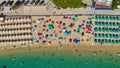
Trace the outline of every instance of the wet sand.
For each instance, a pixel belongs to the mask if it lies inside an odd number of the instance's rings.
[[[35,45],[31,46],[33,45],[25,46],[15,46],[15,45],[12,47],[7,47],[7,46],[0,49],[0,55],[4,55],[12,53],[19,53],[17,54],[22,53],[20,54],[24,53],[22,54],[27,53],[41,52],[39,51],[43,52],[48,51],[54,51],[52,52],[57,51],[68,51],[83,52],[89,52],[87,51],[92,52],[116,52],[120,53],[120,46],[113,46],[109,45],[111,46],[106,45],[108,46],[104,46],[98,45],[100,46],[96,45],[93,46],[89,45],[87,46],[83,44],[79,45],[64,45],[60,44],[62,45],[49,45],[51,46],[45,45]]]

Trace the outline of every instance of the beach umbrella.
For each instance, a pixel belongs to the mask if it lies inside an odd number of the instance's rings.
[[[100,37],[105,38],[105,34],[101,34],[103,35]]]
[[[80,40],[76,38],[76,39],[73,40],[74,43],[78,45],[80,44]]]
[[[115,38],[119,38],[119,35],[117,34],[116,33]]]
[[[107,39],[104,39],[104,43],[107,44]]]
[[[42,44],[45,44],[47,42],[44,40],[43,39]]]
[[[105,40],[103,38],[101,41],[102,44],[105,44]]]
[[[120,17],[119,16],[117,20],[120,21]]]
[[[105,28],[104,27],[100,30],[103,32],[105,32]]]
[[[78,16],[76,14],[73,18],[74,21],[77,21],[78,20]]]
[[[70,36],[71,35],[71,31],[65,31],[64,34],[66,36]]]
[[[66,23],[63,23],[64,28],[66,25]]]
[[[81,35],[81,33],[78,29],[77,34]]]
[[[109,32],[113,32],[112,28],[108,29],[111,31]]]
[[[48,39],[49,35],[47,34],[46,33],[45,38]]]
[[[51,24],[54,24],[54,21],[52,21]]]
[[[98,44],[101,44],[101,40],[99,38],[98,40]]]
[[[96,15],[95,20],[99,20],[99,19]]]
[[[94,32],[97,32],[98,31],[96,26],[94,29]]]
[[[101,25],[102,27],[102,22],[98,22],[100,27]]]
[[[98,39],[94,39],[94,42],[96,45],[98,41],[96,40]]]
[[[73,23],[70,23],[69,27],[71,28],[75,25]]]
[[[113,26],[116,26],[116,24],[117,23],[113,22]]]
[[[37,41],[37,37],[33,37],[33,41]]]
[[[53,35],[51,33],[49,37],[51,39],[53,39]]]
[[[103,16],[101,16],[102,20],[105,20],[105,17]]]
[[[115,40],[112,40],[112,44],[115,44]]]
[[[110,16],[110,20],[113,20],[112,16]]]
[[[112,38],[114,36],[111,34],[109,34],[109,38]]]
[[[82,25],[78,25],[78,29],[79,31],[82,27]]]
[[[113,20],[117,20],[115,15],[114,17],[113,15]]]
[[[115,32],[115,27],[114,29],[113,27],[111,32]]]
[[[116,28],[116,32],[120,32],[120,29],[118,28]]]
[[[109,26],[108,22],[105,22],[105,26]]]
[[[63,37],[59,37],[58,40],[60,43],[63,39]]]
[[[97,37],[102,38],[102,35],[100,34],[97,35],[99,36]]]
[[[117,21],[117,26],[120,27],[120,23],[118,22]]]
[[[98,26],[98,22],[96,20],[95,22],[95,26]]]
[[[102,26],[105,26],[105,22],[102,22]]]
[[[108,28],[104,28],[104,31],[107,32],[108,32]]]
[[[54,30],[54,26],[50,24],[48,26],[49,31],[50,30]]]
[[[119,44],[119,41],[117,40],[114,41],[116,42],[114,43]]]
[[[105,34],[105,38],[109,38],[109,35],[107,34]]]
[[[99,27],[98,30],[98,32],[101,32],[101,27]]]
[[[73,41],[70,37],[69,42],[69,43],[73,43],[71,42]]]
[[[108,16],[106,16],[106,20],[109,20]]]
[[[110,38],[109,40],[109,44],[112,44],[112,40]]]
[[[98,37],[96,32],[94,35],[95,39],[96,38]]]

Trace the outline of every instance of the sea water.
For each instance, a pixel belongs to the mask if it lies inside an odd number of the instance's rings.
[[[0,54],[0,68],[120,68],[120,56],[117,55],[117,52],[97,52],[95,56],[93,51],[89,52],[91,51],[79,52],[73,51],[59,52],[55,51],[57,52],[51,52],[47,51],[49,52],[40,52],[21,54],[11,54],[10,56],[10,54],[2,56]]]

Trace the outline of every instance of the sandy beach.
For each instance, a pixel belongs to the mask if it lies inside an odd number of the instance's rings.
[[[94,22],[95,22],[94,16],[84,15],[80,16],[76,15],[74,16],[41,16],[25,17],[19,17],[14,20],[20,20],[24,19],[26,20],[22,22],[22,24],[15,22],[17,23],[6,24],[2,24],[0,25],[4,28],[0,31],[2,32],[1,36],[0,55],[0,67],[5,68],[9,67],[16,68],[34,68],[34,67],[39,68],[87,68],[113,68],[117,67],[120,68],[119,64],[120,58],[119,59],[120,53],[119,38],[119,33],[116,31],[118,31],[119,23],[116,22],[118,18],[116,16],[115,22],[117,23],[108,23],[108,25],[115,24],[116,28],[117,29],[110,28],[112,30],[106,29],[109,30],[105,32],[101,32],[101,28],[100,27],[100,32],[96,32],[94,31],[94,27],[98,30],[99,25],[94,26]],[[26,26],[30,27],[30,30],[27,28],[25,32],[22,26],[26,24],[24,23],[28,24]],[[6,29],[10,30],[12,34],[7,33]],[[11,25],[16,26],[14,30],[13,27],[7,28]],[[105,22],[103,22],[104,27],[109,28],[108,26],[105,25]],[[98,15],[98,19],[102,19]],[[14,21],[10,19],[12,18],[7,18],[11,21]],[[21,32],[17,34],[18,30]],[[110,33],[114,33],[112,35],[108,34]],[[29,22],[25,22],[28,20],[29,18]],[[20,26],[20,29],[18,29],[18,26]],[[33,67],[30,67],[31,64]],[[94,33],[96,33],[95,35],[94,37]],[[100,24],[101,26],[101,21]],[[101,34],[104,33],[106,34]],[[15,34],[16,36],[13,35]]]

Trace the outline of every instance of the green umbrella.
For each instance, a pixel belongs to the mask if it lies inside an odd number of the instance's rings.
[[[54,30],[54,26],[51,24],[49,24],[48,27],[49,30]]]

